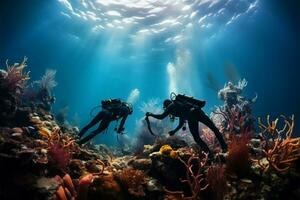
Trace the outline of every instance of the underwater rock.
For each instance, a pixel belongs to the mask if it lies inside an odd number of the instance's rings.
[[[95,145],[96,148],[99,155],[102,160],[111,160],[113,156],[113,154],[109,148],[105,145],[103,144],[99,144],[101,145]]]
[[[42,199],[51,199],[57,190],[60,184],[55,178],[51,178],[41,177],[36,182],[35,187],[39,194],[41,194],[38,196],[45,197]]]
[[[151,177],[148,177],[146,180],[146,187],[147,191],[154,192],[159,192],[163,191],[163,189],[162,185],[158,182],[158,180]]]
[[[23,133],[23,129],[18,127],[13,128],[11,129],[13,133],[21,133],[22,134]]]
[[[131,159],[132,160],[133,157],[131,156],[125,156],[121,157],[118,157],[113,159],[110,163],[110,164],[114,169],[119,170],[126,168],[128,168],[128,163]]]
[[[141,197],[145,196],[145,194],[144,187],[146,183],[146,177],[144,173],[142,171],[134,169],[129,168],[125,168],[125,169],[120,170],[115,173],[114,176],[116,179],[120,184],[124,190],[128,192],[128,194],[133,196],[136,197]]]
[[[71,159],[70,163],[69,164],[70,173],[72,177],[78,178],[88,170],[85,167],[84,163],[79,159]]]
[[[144,171],[150,169],[150,168],[152,164],[152,163],[151,159],[147,158],[142,158],[140,159],[135,157],[129,161],[128,164],[130,166],[134,168],[135,169],[143,170]]]
[[[180,183],[179,179],[183,176],[185,172],[184,167],[181,162],[177,159],[175,159],[168,155],[165,155],[158,151],[159,152],[153,152],[150,156],[152,163],[149,173],[152,177],[156,178],[166,185],[167,186],[176,187],[176,185],[180,185]],[[180,149],[178,149],[181,153],[183,157],[189,157],[189,156],[185,154],[184,150]]]
[[[118,182],[115,180],[113,175],[111,174],[107,174],[109,175],[103,175],[98,177],[94,179],[93,183],[90,185],[88,193],[88,198],[89,200],[108,199],[120,200],[124,199],[123,197],[122,190]]]

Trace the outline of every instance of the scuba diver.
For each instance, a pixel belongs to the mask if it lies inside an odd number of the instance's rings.
[[[221,134],[217,128],[207,115],[202,111],[202,107],[205,105],[205,101],[198,100],[184,95],[179,94],[171,93],[170,98],[164,101],[163,106],[165,111],[161,114],[155,114],[148,112],[146,114],[146,121],[149,123],[148,117],[152,117],[158,119],[163,119],[168,116],[177,117],[179,118],[179,123],[177,127],[173,130],[169,132],[170,136],[174,135],[177,131],[184,127],[183,127],[186,121],[188,122],[189,128],[193,136],[195,142],[200,146],[202,150],[210,154],[210,151],[206,143],[200,138],[199,134],[199,130],[198,121],[204,124],[213,131],[221,146],[223,152],[227,152],[227,145],[224,140]],[[150,131],[151,134],[150,126],[148,126]]]
[[[128,115],[132,114],[133,110],[131,105],[128,103],[124,102],[119,99],[109,99],[107,100],[103,100],[101,103],[102,111],[101,111],[95,116],[93,120],[80,131],[79,136],[81,138],[82,138],[78,143],[80,144],[84,144],[103,131],[108,128],[110,122],[117,120],[122,119],[118,128],[115,128],[115,130],[118,134],[122,134],[124,130],[123,126],[124,126],[126,119]],[[89,130],[87,129],[89,129],[99,122],[100,122],[99,126],[96,130],[92,131],[89,135],[83,138],[81,137]]]

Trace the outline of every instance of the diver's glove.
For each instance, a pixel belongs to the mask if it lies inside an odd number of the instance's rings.
[[[148,117],[152,115],[152,113],[150,112],[146,112],[146,117]]]
[[[168,132],[169,134],[169,136],[173,136],[176,132],[173,130]]]

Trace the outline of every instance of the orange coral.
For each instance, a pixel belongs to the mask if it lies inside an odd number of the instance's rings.
[[[261,160],[253,160],[261,167],[264,172],[268,170],[271,167],[279,172],[287,172],[293,164],[294,161],[300,158],[300,137],[294,138],[291,136],[293,132],[294,124],[294,114],[289,119],[282,115],[281,117],[284,119],[284,125],[281,130],[277,128],[277,123],[279,119],[277,117],[274,121],[270,122],[270,117],[268,114],[267,119],[267,123],[266,125],[262,123],[261,118],[258,118],[259,126],[262,130],[262,134],[269,134],[265,135],[266,146],[263,152],[266,159],[268,163],[265,165],[261,163]],[[270,135],[272,140],[271,143],[267,136]]]
[[[56,193],[56,199],[61,200],[72,200],[76,199],[77,195],[75,188],[73,184],[73,182],[69,174],[66,174],[62,179],[58,176],[56,177],[61,183],[61,184],[57,190]]]

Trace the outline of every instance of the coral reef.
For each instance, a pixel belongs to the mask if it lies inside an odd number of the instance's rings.
[[[187,142],[188,129],[185,136],[181,135],[166,137],[167,130],[170,126],[169,122],[151,121],[154,130],[160,137],[154,137],[149,133],[145,124],[141,123],[137,131],[137,140],[134,148],[121,151],[103,144],[92,144],[81,146],[76,143],[78,128],[66,123],[63,114],[59,117],[53,117],[53,112],[38,99],[23,101],[26,97],[25,90],[33,90],[37,88],[27,87],[29,74],[25,72],[26,59],[20,64],[15,64],[0,72],[0,161],[1,165],[0,176],[0,200],[22,199],[92,200],[101,199],[112,199],[116,200],[131,199],[217,199],[300,199],[300,137],[293,137],[294,116],[288,117],[282,116],[273,120],[268,115],[265,123],[260,117],[257,122],[261,133],[255,133],[254,122],[251,112],[251,105],[256,99],[248,100],[241,96],[242,92],[246,85],[246,81],[241,81],[236,85],[229,83],[219,92],[219,96],[224,102],[224,106],[219,107],[212,116],[220,122],[219,126],[226,138],[229,148],[228,153],[221,153],[213,133],[205,127],[200,127],[200,133],[202,138],[216,154],[210,156],[200,151],[198,146]],[[54,71],[48,71],[36,86],[48,90],[51,98],[51,91],[56,84]],[[150,101],[141,108],[145,111],[152,111],[157,108],[157,101]],[[122,148],[133,138],[124,138]]]
[[[237,85],[234,85],[231,81],[225,84],[224,88],[219,91],[218,95],[221,100],[225,102],[223,106],[216,107],[211,116],[214,122],[223,133],[226,132],[238,134],[246,129],[250,131],[254,130],[254,124],[255,120],[252,114],[252,105],[257,101],[257,95],[252,99],[248,99],[242,96],[242,92],[247,85],[247,81],[244,79],[239,81]]]

